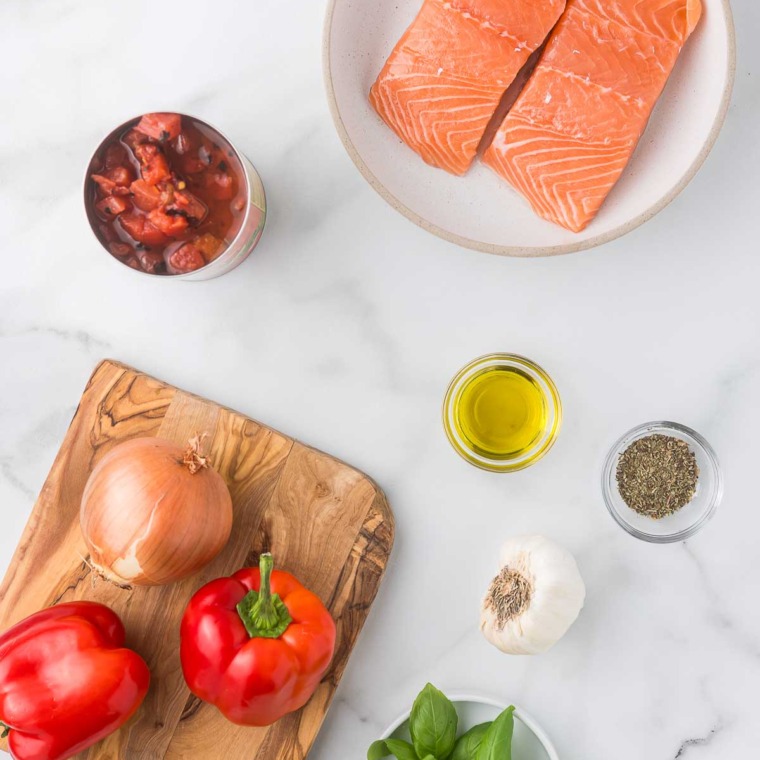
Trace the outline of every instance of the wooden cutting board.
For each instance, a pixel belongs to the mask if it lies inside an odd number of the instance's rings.
[[[140,710],[126,726],[77,757],[92,760],[142,760],[187,758],[237,760],[300,760],[308,755],[382,580],[394,540],[394,518],[383,493],[367,476],[345,464],[235,412],[182,391],[124,365],[106,359],[94,371],[50,473],[35,506],[0,589],[0,632],[38,610],[61,602],[86,599],[104,603],[120,614],[127,631],[127,645],[144,657],[152,672],[151,688]],[[258,563],[259,553],[271,550],[278,568],[291,572],[325,601],[337,624],[336,656],[312,699],[305,707],[268,728],[242,728],[227,722],[216,709],[191,695],[184,682],[179,661],[179,623],[186,604],[197,589],[210,580]],[[88,476],[100,459],[123,440],[155,435],[181,444],[198,431],[210,433],[205,449],[231,490],[234,512],[232,538],[223,553],[199,574],[172,586],[124,591],[95,578],[87,565],[88,554],[79,529],[79,504]]]

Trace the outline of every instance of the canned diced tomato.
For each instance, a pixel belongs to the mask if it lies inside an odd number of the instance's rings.
[[[164,271],[166,267],[164,257],[161,252],[150,250],[138,250],[137,255],[141,266],[143,270],[151,274],[157,274]]]
[[[186,191],[174,191],[173,203],[170,208],[181,212],[195,220],[196,224],[201,222],[206,216],[208,209],[195,195],[185,190]]]
[[[165,142],[178,136],[181,131],[181,115],[172,113],[151,113],[143,116],[135,129],[140,132],[158,140],[161,142]]]
[[[135,206],[142,211],[149,212],[157,208],[162,204],[161,195],[155,186],[148,184],[144,179],[134,180],[130,186],[130,190],[133,195],[132,199]]]
[[[146,217],[138,213],[134,212],[132,213],[123,213],[119,218],[119,222],[123,230],[131,237],[135,240],[149,246],[164,246],[169,242],[169,238],[159,229],[154,226]]]
[[[114,182],[117,187],[128,187],[135,178],[134,171],[129,167],[120,165],[112,168],[106,169],[104,173],[105,177]]]
[[[158,208],[148,213],[148,218],[153,225],[167,235],[175,238],[179,237],[184,233],[188,226],[188,222],[187,218],[178,213],[172,214],[168,213],[162,209]]]
[[[95,210],[103,219],[107,219],[115,217],[131,208],[131,203],[123,197],[112,195],[104,198],[95,205]]]
[[[245,187],[244,168],[231,146],[206,125],[175,114],[156,113],[146,115],[124,133],[105,144],[92,166],[92,181],[88,205],[92,215],[105,222],[98,227],[99,237],[115,256],[128,265],[156,274],[168,274],[195,271],[223,255],[227,240],[234,239],[244,222],[247,201],[241,189]]]
[[[172,174],[166,157],[158,146],[150,143],[139,145],[135,148],[135,154],[142,164],[141,174],[143,179],[150,185],[156,185],[164,181],[171,179]]]
[[[122,138],[122,141],[134,152],[136,148],[139,145],[152,142],[152,138],[145,134],[133,128],[128,131]]]
[[[170,256],[169,261],[170,266],[178,273],[182,273],[197,270],[204,266],[206,262],[203,256],[192,243],[186,243],[178,249]]]
[[[113,242],[109,244],[109,249],[111,253],[120,258],[126,258],[134,253],[134,249],[129,245],[125,243],[119,242]]]
[[[213,259],[222,247],[222,241],[210,233],[205,233],[193,241],[194,246],[199,250],[207,261],[209,261]]]
[[[120,166],[124,166],[128,164],[129,160],[128,154],[126,148],[118,142],[112,142],[105,151],[104,160],[105,168],[108,169],[114,168]]]

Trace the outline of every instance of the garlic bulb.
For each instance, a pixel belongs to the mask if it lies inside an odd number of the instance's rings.
[[[510,654],[537,654],[547,651],[566,633],[582,609],[585,597],[585,586],[573,556],[564,548],[543,536],[521,536],[509,540],[502,546],[499,572],[492,582],[481,608],[481,629],[487,640],[503,652]]]

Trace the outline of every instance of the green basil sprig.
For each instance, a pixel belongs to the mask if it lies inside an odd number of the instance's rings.
[[[431,684],[427,684],[415,701],[409,718],[409,727],[413,743],[395,739],[380,740],[373,743],[367,753],[368,760],[380,760],[391,755],[400,760],[512,760],[511,746],[514,728],[514,706],[509,707],[491,723],[484,723],[471,728],[457,739],[458,716],[452,702]]]

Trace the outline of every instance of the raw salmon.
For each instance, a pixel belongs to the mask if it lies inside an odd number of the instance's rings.
[[[543,43],[564,9],[566,0],[425,0],[420,13],[395,47],[370,92],[370,101],[378,113],[403,141],[428,163],[457,175],[463,175],[472,163],[482,136],[503,95],[532,52]]]
[[[482,160],[526,197],[538,215],[575,232],[583,230],[594,217],[630,159],[685,42],[701,16],[701,0],[568,0],[567,9],[550,39],[531,78],[495,136]]]

